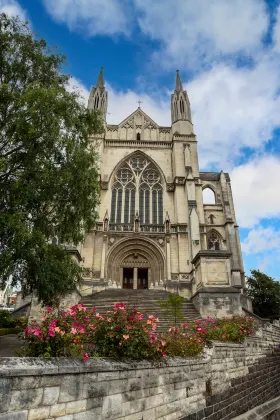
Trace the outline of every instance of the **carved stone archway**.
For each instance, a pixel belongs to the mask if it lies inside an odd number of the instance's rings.
[[[148,268],[149,272],[149,287],[153,287],[157,284],[163,282],[166,277],[165,272],[165,257],[162,251],[152,240],[144,238],[131,238],[127,239],[124,239],[116,243],[116,244],[110,251],[106,260],[106,278],[121,287],[122,287],[122,271],[124,267],[143,267]]]

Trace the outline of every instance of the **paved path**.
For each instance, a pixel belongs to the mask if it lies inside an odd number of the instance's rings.
[[[0,357],[17,357],[17,355],[13,352],[17,349],[18,349],[24,345],[23,341],[18,339],[18,335],[16,334],[7,334],[9,335],[0,336]]]

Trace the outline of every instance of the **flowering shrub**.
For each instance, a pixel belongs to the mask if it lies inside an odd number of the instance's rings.
[[[47,308],[40,325],[34,321],[25,331],[25,338],[28,343],[26,355],[31,356],[56,357],[59,356],[83,356],[84,360],[88,360],[88,357],[105,356],[145,358],[153,358],[162,356],[164,352],[161,345],[159,345],[158,338],[155,332],[158,320],[152,314],[147,319],[135,308],[126,308],[122,302],[114,305],[114,311],[108,311],[104,316],[97,313],[95,309],[89,311],[81,304],[73,306],[69,310],[57,313],[52,310],[52,308]]]
[[[25,335],[28,345],[24,350],[26,356],[57,357],[62,356],[71,357],[82,357],[86,362],[91,357],[106,357],[157,358],[165,356],[176,357],[197,356],[203,353],[204,347],[209,340],[230,341],[241,341],[255,331],[257,327],[256,321],[252,318],[238,317],[217,320],[210,318],[196,321],[190,324],[184,324],[179,327],[173,327],[163,334],[156,334],[157,320],[153,315],[145,316],[134,307],[127,307],[121,302],[114,305],[113,311],[108,311],[104,316],[97,313],[95,307],[91,310],[87,309],[81,304],[75,305],[66,311],[55,312],[52,308],[47,308],[40,323],[34,322],[25,329]]]
[[[206,341],[216,340],[219,341],[242,342],[244,339],[252,334],[256,331],[258,327],[258,323],[254,318],[241,316],[234,316],[231,318],[214,319],[210,317],[201,320],[197,320],[193,323],[189,324],[183,324],[184,327],[187,333],[194,335]]]
[[[161,344],[164,348],[165,355],[171,357],[178,357],[197,356],[202,353],[205,345],[205,340],[202,338],[194,334],[190,334],[181,327],[171,327],[167,333],[161,334],[160,339]]]

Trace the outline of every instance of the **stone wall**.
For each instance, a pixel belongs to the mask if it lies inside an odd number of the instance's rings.
[[[280,356],[271,354],[270,346],[280,342],[280,323],[275,321],[274,325],[264,326],[255,337],[248,340],[243,344],[215,343],[212,348],[207,350],[203,358],[169,359],[162,362],[134,361],[119,362],[108,359],[92,359],[87,363],[78,360],[60,359],[6,358],[0,359],[0,420],[42,420],[46,419],[69,420],[105,419],[144,420],[200,419],[215,420],[228,420],[280,395]]]

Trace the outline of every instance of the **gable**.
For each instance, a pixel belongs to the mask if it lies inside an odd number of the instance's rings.
[[[130,128],[137,128],[146,129],[144,128],[153,129],[157,129],[160,127],[145,113],[144,113],[142,109],[139,108],[119,124],[119,127]]]

